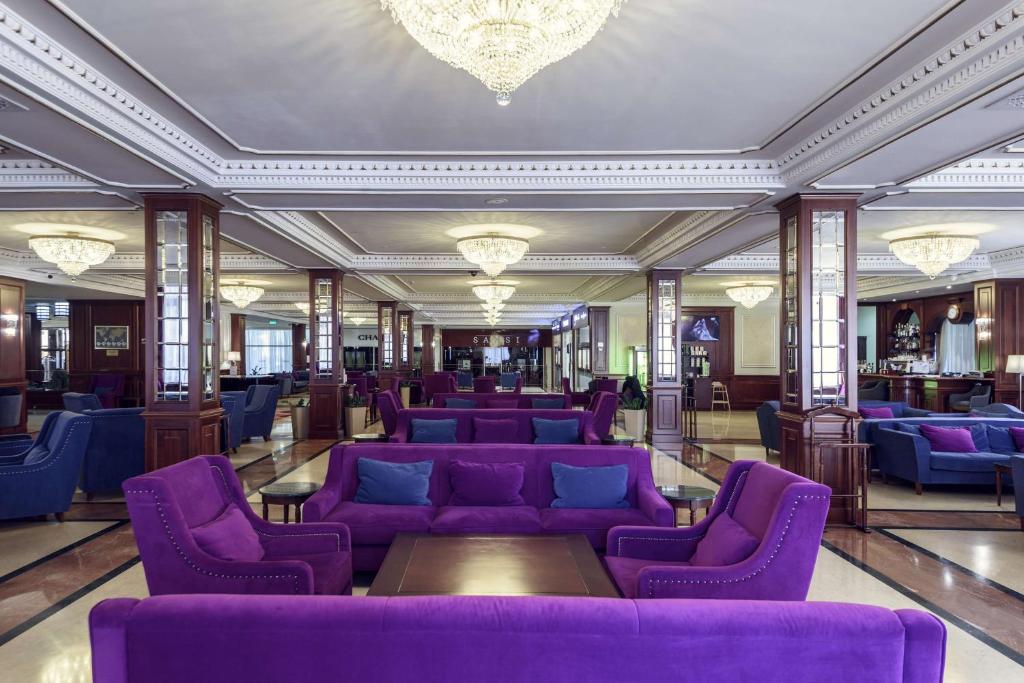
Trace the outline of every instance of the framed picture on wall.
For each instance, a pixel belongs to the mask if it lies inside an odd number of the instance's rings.
[[[129,350],[129,326],[123,325],[94,325],[94,349],[99,350]]]

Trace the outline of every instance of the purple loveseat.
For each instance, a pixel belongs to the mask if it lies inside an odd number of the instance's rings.
[[[637,448],[612,448],[600,446],[429,444],[368,444],[333,446],[324,486],[303,505],[304,521],[342,522],[348,527],[352,540],[353,566],[357,572],[378,569],[396,533],[584,533],[597,550],[604,548],[609,528],[622,525],[673,526],[673,510],[655,489],[648,451]],[[624,464],[628,465],[627,498],[632,507],[617,509],[550,509],[554,495],[551,465],[553,461],[575,466],[602,466]],[[366,504],[353,502],[359,483],[356,461],[360,458],[398,462],[434,461],[428,496],[432,506]],[[524,463],[524,480],[521,506],[487,507],[448,505],[452,494],[448,464],[453,460],[495,463]]]
[[[628,598],[702,598],[756,600],[805,600],[819,549],[831,492],[830,488],[763,462],[737,461],[730,465],[723,483],[705,519],[691,527],[675,529],[615,528],[609,532],[605,563],[621,593]]]
[[[589,683],[692,681],[818,683],[825,681],[869,681],[873,683],[940,683],[945,659],[945,627],[935,616],[915,609],[896,610],[857,604],[671,600],[637,601],[595,598],[426,596],[401,598],[245,596],[223,595],[108,599],[94,606],[89,617],[94,683],[198,683],[232,681],[359,681],[363,683],[443,683],[582,681]]]
[[[410,408],[398,410],[397,426],[390,438],[391,442],[406,443],[413,439],[412,420],[456,420],[456,443],[509,443],[532,444],[535,438],[533,418],[552,420],[575,420],[578,424],[579,444],[600,444],[602,436],[595,432],[593,426],[593,414],[589,412],[560,409],[475,409]],[[476,429],[477,420],[511,420],[516,422],[516,433],[512,441],[491,429]]]
[[[562,408],[571,409],[571,401],[563,394],[526,393],[526,394],[509,392],[505,393],[446,392],[432,394],[431,405],[435,408],[446,408],[446,402],[450,399],[476,401],[475,408],[518,409],[534,409],[533,400],[552,401],[557,400],[562,401]]]

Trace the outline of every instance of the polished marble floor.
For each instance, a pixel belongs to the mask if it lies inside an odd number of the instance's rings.
[[[875,494],[876,483],[870,495],[887,509],[872,503],[871,534],[845,529],[827,529],[811,588],[811,600],[849,601],[930,610],[944,620],[949,630],[946,682],[952,683],[1024,678],[1024,534],[1020,532],[1011,502],[1001,512],[988,492],[938,492],[921,497],[899,490]],[[67,522],[0,522],[0,679],[24,683],[90,681],[86,619],[89,609],[100,600],[117,596],[146,596],[145,580],[125,518],[123,502],[114,497],[91,502],[77,501]],[[324,481],[330,441],[291,441],[289,424],[282,420],[276,425],[272,441],[247,444],[233,460],[252,503],[259,509],[258,487],[270,481]],[[750,442],[738,410],[730,421],[736,441],[716,440],[675,450],[650,449],[655,480],[660,484],[693,484],[715,489],[732,459],[765,459],[764,449]],[[370,576],[357,576],[355,593],[365,592]],[[271,507],[271,517],[279,519],[280,508]]]

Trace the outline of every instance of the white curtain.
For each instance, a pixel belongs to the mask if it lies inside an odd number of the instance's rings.
[[[244,369],[246,374],[253,373],[260,374],[292,371],[292,347],[291,328],[279,329],[246,329],[246,362],[248,367]]]
[[[973,322],[969,324],[954,324],[947,320],[942,325],[939,341],[939,369],[941,373],[953,373],[960,374],[976,371],[975,340],[975,326]]]

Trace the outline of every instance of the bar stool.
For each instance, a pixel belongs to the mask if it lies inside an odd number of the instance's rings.
[[[727,388],[723,383],[716,381],[712,381],[712,391],[711,410],[714,411],[716,405],[724,405],[727,411],[731,412],[731,406]]]

